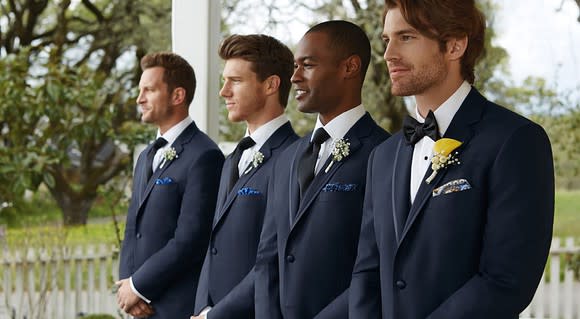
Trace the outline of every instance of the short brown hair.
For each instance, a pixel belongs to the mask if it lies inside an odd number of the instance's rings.
[[[446,43],[449,39],[467,36],[468,40],[468,45],[464,54],[461,60],[461,74],[465,80],[472,84],[475,80],[474,69],[476,62],[484,54],[485,28],[485,17],[481,11],[476,7],[474,0],[425,0],[421,1],[407,0],[385,0],[385,11],[384,16],[389,9],[399,8],[403,16],[408,23],[422,34],[438,41],[442,50],[446,49]]]
[[[140,66],[143,71],[149,68],[158,67],[164,67],[163,80],[167,85],[169,93],[173,92],[174,89],[180,87],[185,89],[186,93],[185,97],[186,101],[186,106],[190,105],[194,97],[196,86],[196,79],[194,71],[191,65],[183,58],[175,53],[167,52],[158,52],[145,55],[141,60]]]
[[[226,38],[221,45],[218,52],[220,57],[225,60],[236,58],[240,58],[251,63],[251,70],[256,73],[259,80],[263,81],[270,76],[275,75],[280,78],[279,99],[280,104],[286,107],[291,86],[291,77],[293,73],[293,55],[290,49],[285,45],[273,37],[261,34],[241,35],[234,34]]]

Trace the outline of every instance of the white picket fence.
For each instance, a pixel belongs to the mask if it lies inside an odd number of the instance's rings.
[[[81,314],[109,314],[117,318],[122,318],[117,309],[115,296],[110,289],[117,278],[118,261],[116,248],[101,245],[93,246],[63,247],[51,250],[30,248],[24,251],[0,251],[0,263],[2,267],[0,274],[0,319],[72,319],[81,317]],[[575,245],[574,238],[566,238],[562,246],[560,238],[555,238],[552,243],[549,264],[531,304],[519,318],[580,319],[580,283],[566,264],[565,260],[575,254],[580,254],[580,246]],[[559,279],[563,273],[563,280]]]
[[[574,238],[565,238],[563,245],[561,238],[554,238],[551,245],[549,262],[531,304],[521,313],[520,318],[538,318],[561,319],[580,319],[580,282],[574,278],[573,272],[565,261],[572,256],[580,253],[580,246],[575,245]],[[560,276],[563,271],[563,281]],[[547,276],[551,278],[547,282]]]
[[[117,308],[115,295],[112,291],[112,284],[118,277],[118,270],[117,248],[103,245],[90,245],[88,246],[64,247],[49,249],[35,249],[29,248],[23,251],[16,251],[4,250],[0,257],[0,264],[2,264],[0,295],[0,319],[71,319],[80,317],[84,314],[108,314],[120,318]]]

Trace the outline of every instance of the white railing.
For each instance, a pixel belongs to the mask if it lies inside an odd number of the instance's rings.
[[[44,249],[6,250],[0,253],[0,263],[2,267],[0,274],[0,319],[69,319],[80,318],[79,314],[108,314],[120,319],[115,296],[111,290],[112,283],[117,279],[118,255],[115,247],[100,245],[94,246],[62,247],[49,250]],[[562,246],[560,238],[555,238],[552,243],[550,257],[544,275],[532,302],[519,318],[580,319],[580,283],[567,264],[571,256],[580,254],[580,246],[575,245],[574,238],[566,238]]]
[[[69,319],[77,318],[84,314],[108,314],[119,317],[116,305],[116,298],[111,290],[112,284],[117,277],[118,262],[116,248],[103,245],[91,245],[89,246],[63,247],[49,249],[43,249],[5,250],[0,253],[0,264],[2,265],[0,295],[0,319],[8,318],[23,319]]]
[[[570,268],[569,263],[571,257],[580,254],[580,246],[575,245],[574,238],[565,238],[563,245],[561,238],[553,238],[550,250],[550,257],[545,271],[532,302],[521,314],[519,318],[540,318],[563,319],[580,319],[580,283]]]

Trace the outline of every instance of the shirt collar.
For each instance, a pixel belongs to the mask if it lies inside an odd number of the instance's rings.
[[[465,80],[456,91],[444,102],[433,112],[435,116],[439,130],[441,136],[443,136],[448,128],[454,116],[469,93],[471,89],[471,85]],[[417,121],[423,123],[425,120],[420,114],[416,106],[415,109],[415,113]]]
[[[330,136],[332,140],[337,140],[343,138],[347,132],[351,129],[358,120],[364,116],[366,112],[363,105],[361,104],[353,108],[340,114],[325,125],[321,124],[320,116],[318,116],[313,132],[315,132],[318,128],[323,127],[327,132]],[[314,135],[312,133],[311,142]]]
[[[189,116],[188,116],[183,119],[183,120],[172,127],[162,135],[158,129],[157,136],[157,138],[162,137],[168,141],[167,146],[168,146],[172,145],[179,136],[193,121]]]
[[[260,149],[266,142],[274,132],[288,121],[287,117],[284,113],[279,116],[262,125],[258,128],[257,128],[251,135],[246,127],[246,132],[245,136],[249,136],[253,139],[256,144],[251,148],[256,149]]]

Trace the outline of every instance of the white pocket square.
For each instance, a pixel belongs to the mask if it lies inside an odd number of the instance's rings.
[[[449,182],[441,186],[434,189],[431,196],[435,197],[441,195],[446,194],[463,191],[471,189],[471,185],[469,183],[466,179],[458,179]]]

